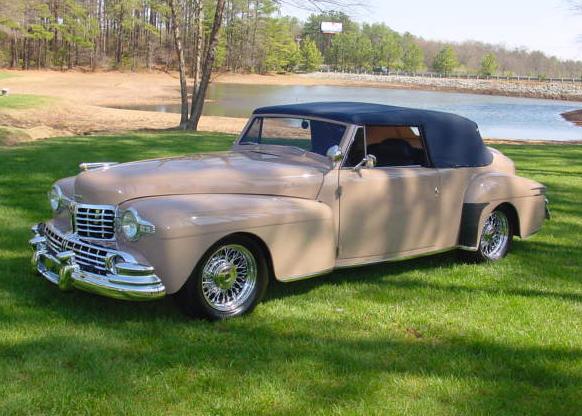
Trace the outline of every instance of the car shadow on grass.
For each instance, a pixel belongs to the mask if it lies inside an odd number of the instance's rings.
[[[346,284],[354,284],[357,292],[357,285],[372,286],[382,291],[396,288],[413,290],[422,289],[439,290],[446,296],[446,292],[535,297],[577,302],[582,302],[582,294],[551,289],[545,290],[526,287],[519,281],[509,281],[501,286],[471,283],[467,285],[443,282],[436,279],[428,280],[422,277],[433,270],[450,272],[453,268],[466,267],[469,274],[474,272],[473,268],[495,267],[490,264],[471,265],[463,263],[455,251],[411,260],[391,262],[338,270],[328,274],[297,282],[284,283],[272,280],[263,303],[305,295],[318,288],[329,287],[339,287]],[[28,256],[19,256],[3,261],[0,267],[0,274],[3,290],[9,292],[11,297],[29,305],[34,304],[38,307],[77,320],[95,321],[104,315],[104,310],[112,313],[105,313],[106,319],[120,322],[164,316],[166,320],[187,321],[180,313],[171,296],[156,302],[130,302],[112,299],[76,290],[69,293],[62,292],[54,285],[31,270]],[[514,241],[514,250],[504,262],[511,261],[524,270],[524,276],[531,272],[539,273],[539,267],[535,261],[541,256],[558,258],[575,249],[542,241],[518,241]],[[579,282],[577,276],[559,276],[545,278],[550,281],[557,279],[573,282]],[[412,279],[411,273],[421,273]],[[22,242],[15,246],[21,248]],[[567,255],[564,262],[569,260]]]
[[[566,301],[582,302],[582,293],[578,292],[558,291],[554,289],[543,290],[524,287],[523,281],[508,280],[502,285],[493,287],[486,283],[477,284],[473,282],[469,285],[447,283],[436,281],[427,281],[421,277],[410,278],[410,274],[414,272],[430,273],[431,269],[437,271],[459,267],[467,267],[466,273],[470,274],[474,267],[486,269],[497,265],[486,263],[474,265],[464,263],[459,257],[457,252],[453,251],[448,253],[417,259],[398,262],[389,262],[349,269],[339,270],[326,275],[302,281],[286,283],[274,281],[269,288],[265,302],[296,296],[301,296],[317,288],[325,286],[339,286],[349,283],[360,283],[380,287],[387,290],[391,288],[426,289],[453,292],[463,292],[473,294],[486,294],[504,296],[508,295],[529,297],[550,298]],[[515,241],[514,250],[504,262],[511,261],[519,265],[523,275],[539,275],[540,269],[534,260],[539,259],[540,252],[545,256],[564,256],[564,251],[569,252],[568,247],[537,241]],[[579,282],[578,276],[561,276],[543,276],[550,289],[557,279],[575,284]],[[571,251],[577,248],[571,247]]]

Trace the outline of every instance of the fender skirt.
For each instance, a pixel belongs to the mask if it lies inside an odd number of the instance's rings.
[[[463,203],[459,240],[459,246],[463,248],[472,248],[474,249],[478,247],[478,243],[477,239],[479,232],[480,219],[483,211],[489,204],[487,203]]]

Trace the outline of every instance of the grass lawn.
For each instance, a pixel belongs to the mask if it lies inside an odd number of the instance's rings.
[[[0,96],[0,110],[5,109],[24,109],[31,108],[48,104],[54,99],[47,97],[29,94],[10,94],[6,96]]]
[[[79,161],[127,160],[228,148],[233,137],[224,135],[168,133],[57,139],[0,149],[0,414],[201,414],[296,415],[329,414],[505,415],[512,414],[581,415],[582,400],[582,146],[498,146],[516,161],[520,174],[546,183],[554,216],[541,233],[526,241],[516,240],[511,254],[500,264],[466,265],[458,262],[454,254],[348,270],[297,283],[272,285],[264,302],[249,317],[216,323],[186,320],[168,299],[154,303],[129,304],[80,292],[64,293],[29,271],[28,226],[50,215],[45,193],[55,179],[76,173]]]
[[[10,78],[17,76],[17,75],[13,73],[0,71],[0,80]]]

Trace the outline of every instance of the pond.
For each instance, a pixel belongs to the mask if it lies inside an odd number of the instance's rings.
[[[537,139],[565,141],[572,140],[582,140],[582,127],[578,127],[562,118],[561,113],[582,108],[582,102],[575,102],[459,93],[366,87],[322,86],[278,86],[227,84],[212,84],[209,88],[204,114],[209,115],[247,118],[254,108],[269,105],[317,101],[359,101],[438,110],[456,113],[467,117],[477,122],[484,137],[506,139],[533,140]],[[179,104],[159,105],[128,106],[122,108],[131,109],[179,113]]]

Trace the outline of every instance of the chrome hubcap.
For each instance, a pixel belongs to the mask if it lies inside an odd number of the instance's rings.
[[[245,303],[252,294],[256,285],[257,271],[256,260],[250,251],[243,246],[231,244],[220,247],[209,257],[202,270],[202,291],[205,299],[211,307],[220,311],[231,311],[236,309]]]
[[[503,254],[509,240],[509,221],[506,215],[499,211],[495,211],[486,219],[483,229],[480,244],[483,255],[492,260],[499,259]]]

